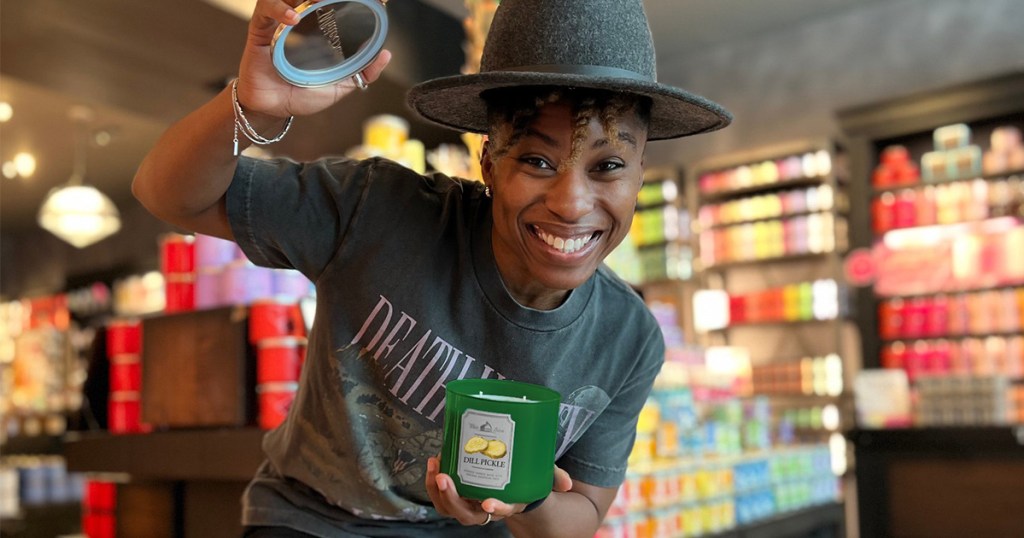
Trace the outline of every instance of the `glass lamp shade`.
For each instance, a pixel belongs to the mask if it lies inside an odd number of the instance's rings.
[[[108,197],[95,188],[87,185],[69,185],[55,189],[49,193],[39,212],[38,221],[41,226],[61,239],[78,248],[83,248],[99,241],[117,232],[121,226],[119,213],[116,207]]]

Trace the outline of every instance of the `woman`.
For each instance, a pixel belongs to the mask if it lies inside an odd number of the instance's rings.
[[[299,391],[285,423],[264,438],[267,460],[245,492],[243,522],[251,536],[593,536],[623,479],[639,413],[661,364],[664,348],[659,329],[640,298],[600,263],[628,233],[641,180],[646,141],[720,129],[731,120],[718,105],[654,81],[654,51],[640,0],[505,0],[496,14],[485,49],[481,74],[431,80],[411,90],[409,102],[422,116],[450,127],[489,134],[482,159],[483,185],[436,175],[422,176],[386,160],[327,159],[301,164],[282,159],[263,161],[232,156],[236,104],[255,131],[268,138],[281,131],[288,116],[313,114],[335,103],[355,87],[351,81],[320,89],[302,89],[284,84],[271,67],[269,45],[278,23],[295,24],[294,1],[258,0],[236,85],[170,128],[141,165],[132,187],[138,199],[156,215],[183,228],[237,241],[253,262],[298,269],[317,284],[318,305]],[[478,502],[459,498],[450,477],[438,471],[445,382],[473,377],[514,379],[549,386],[562,394],[553,491],[542,503],[509,505],[494,499]],[[361,75],[372,86],[391,57],[385,50]]]

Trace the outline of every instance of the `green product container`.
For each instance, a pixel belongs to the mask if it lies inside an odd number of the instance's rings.
[[[542,386],[508,380],[486,379],[466,379],[447,382],[443,449],[440,469],[451,477],[460,496],[477,500],[495,498],[507,503],[529,503],[546,497],[552,490],[560,397],[560,393]]]

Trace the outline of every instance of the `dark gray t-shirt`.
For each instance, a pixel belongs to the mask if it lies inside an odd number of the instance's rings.
[[[490,203],[479,184],[436,175],[422,176],[387,160],[323,160],[303,165],[284,160],[264,161],[242,158],[227,196],[228,215],[236,240],[256,264],[298,269],[317,285],[317,309],[300,386],[286,421],[264,437],[267,460],[245,493],[243,521],[250,525],[285,525],[320,536],[385,535],[496,536],[505,526],[463,527],[435,512],[424,487],[427,458],[441,453],[445,382],[463,378],[506,378],[548,386],[562,393],[556,461],[573,479],[597,486],[617,487],[623,479],[639,413],[664,357],[664,341],[652,315],[635,293],[604,266],[555,310],[541,311],[520,306],[505,289],[492,256]]]

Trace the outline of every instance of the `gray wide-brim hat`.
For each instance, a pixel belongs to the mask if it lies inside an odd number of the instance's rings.
[[[675,138],[718,130],[728,125],[733,118],[723,107],[698,95],[657,82],[654,44],[641,0],[503,0],[496,12],[484,47],[480,73],[434,79],[414,86],[408,93],[408,104],[425,119],[457,130],[484,133],[488,131],[487,108],[481,94],[487,90],[520,86],[553,86],[601,89],[647,96],[652,102],[648,140]]]

